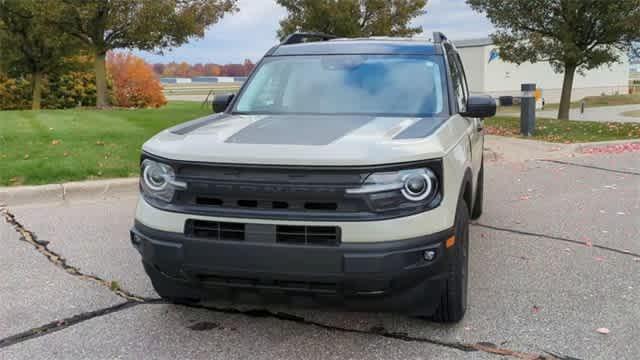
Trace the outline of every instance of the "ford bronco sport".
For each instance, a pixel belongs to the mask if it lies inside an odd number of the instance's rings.
[[[483,199],[483,118],[495,115],[496,105],[491,97],[469,95],[462,63],[454,46],[440,33],[435,33],[432,41],[386,38],[341,39],[317,33],[295,33],[269,51],[236,95],[218,95],[213,102],[215,114],[165,130],[142,145],[140,195],[131,239],[159,296],[178,303],[217,297],[238,302],[261,300],[296,303],[326,303],[359,310],[390,310],[447,322],[459,321],[466,311],[469,255],[469,220],[481,216]]]

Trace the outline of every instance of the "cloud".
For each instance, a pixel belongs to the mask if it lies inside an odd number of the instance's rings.
[[[279,21],[286,16],[286,11],[272,0],[239,0],[240,12],[226,15],[219,23],[212,26],[207,30],[203,39],[194,39],[187,44],[160,55],[144,52],[135,52],[150,62],[186,61],[190,63],[202,63],[211,62],[222,63],[241,62],[247,58],[257,62],[269,48],[277,44],[276,32],[279,27]],[[414,24],[423,26],[425,36],[429,36],[434,31],[443,31],[450,39],[476,38],[485,37],[493,30],[490,22],[482,15],[473,12],[463,0],[429,0],[426,10],[426,14],[414,20]]]

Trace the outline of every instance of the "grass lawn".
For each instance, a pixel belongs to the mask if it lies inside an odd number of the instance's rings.
[[[536,132],[532,139],[542,140],[550,142],[567,143],[589,142],[602,141],[632,139],[640,139],[640,123],[611,123],[580,121],[575,121],[548,119],[542,119],[538,118],[536,121]],[[520,119],[515,117],[503,116],[499,116],[485,120],[485,125],[488,134],[515,137],[519,137],[520,125]]]
[[[76,180],[137,176],[140,150],[142,143],[161,130],[176,124],[212,113],[209,108],[201,108],[200,102],[173,102],[160,109],[128,110],[46,110],[38,112],[30,111],[0,111],[0,186],[13,185],[54,183]]]
[[[586,97],[581,100],[572,102],[571,104],[571,108],[579,108],[584,100],[586,108],[593,107],[627,105],[640,104],[640,94],[626,94],[624,95],[615,95],[593,96]],[[520,113],[520,105],[509,106],[499,107],[499,113]],[[552,104],[546,104],[544,110],[556,110],[559,108],[559,104],[556,103]]]

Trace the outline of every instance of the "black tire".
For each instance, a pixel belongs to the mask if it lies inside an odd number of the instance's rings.
[[[479,172],[478,177],[476,189],[476,197],[471,215],[471,220],[476,220],[482,216],[483,210],[483,201],[484,185],[483,187],[484,181],[484,165],[482,164]]]
[[[450,274],[442,293],[439,305],[432,316],[433,321],[444,323],[451,323],[460,321],[464,316],[467,307],[469,248],[469,211],[466,202],[460,198],[457,209],[455,227],[455,233],[456,241],[454,247],[453,252],[450,256],[449,270]]]

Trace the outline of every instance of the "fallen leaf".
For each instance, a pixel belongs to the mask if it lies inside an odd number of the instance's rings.
[[[597,256],[593,258],[596,259],[594,260],[601,262],[605,260],[605,257],[599,256]]]
[[[528,200],[531,198],[528,196],[522,196],[521,195],[520,200]]]
[[[51,143],[51,145],[59,145],[61,141],[59,140],[53,140]]]
[[[29,154],[25,154],[24,157],[25,160],[30,158],[30,155]]]
[[[97,142],[96,140],[96,145],[100,146],[104,146],[106,144],[102,141],[98,140]]]
[[[541,308],[536,305],[535,304],[532,308],[533,313],[536,314],[540,312]]]
[[[607,328],[603,328],[605,327],[596,329],[596,333],[597,332],[601,334],[605,334],[605,335],[610,333],[610,330]]]

